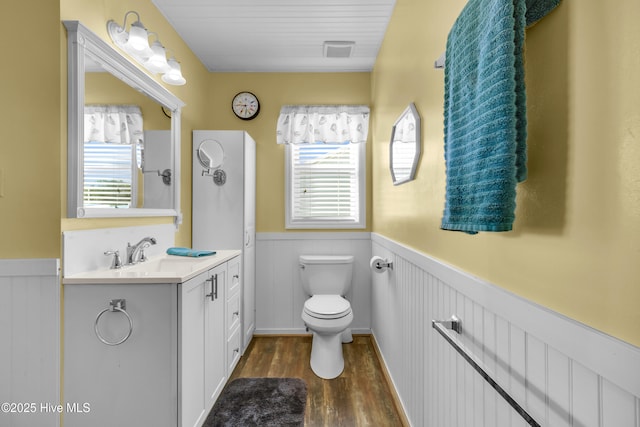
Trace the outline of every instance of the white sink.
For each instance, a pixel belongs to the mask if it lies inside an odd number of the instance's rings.
[[[222,263],[240,254],[240,250],[222,250],[211,256],[199,257],[188,257],[164,255],[134,265],[124,266],[119,269],[107,269],[90,271],[63,277],[63,284],[122,284],[145,283],[151,284],[156,283],[181,283]]]
[[[197,267],[201,263],[207,263],[209,259],[201,258],[174,256],[168,255],[153,259],[133,265],[122,267],[122,272],[130,271],[137,272],[168,272],[188,270],[190,271]]]

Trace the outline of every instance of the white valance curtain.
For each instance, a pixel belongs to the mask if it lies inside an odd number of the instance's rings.
[[[355,143],[365,143],[367,139],[370,113],[369,107],[362,105],[287,105],[282,107],[277,124],[277,144],[336,143],[350,142]]]
[[[85,105],[84,112],[84,142],[93,141],[116,144],[132,144],[143,140],[143,120],[141,111],[139,107],[134,105]]]

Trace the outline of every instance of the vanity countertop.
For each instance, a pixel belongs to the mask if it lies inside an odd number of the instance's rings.
[[[134,265],[124,266],[118,269],[106,269],[89,271],[66,276],[62,280],[63,284],[148,284],[171,283],[182,283],[239,255],[241,250],[220,250],[214,255],[199,257],[189,257],[166,255],[162,255]]]

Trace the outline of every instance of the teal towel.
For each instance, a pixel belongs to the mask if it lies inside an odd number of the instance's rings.
[[[543,16],[543,2],[547,7],[547,14],[560,0],[469,0],[449,33],[446,50],[444,120],[445,161],[447,173],[445,203],[441,229],[463,231],[474,234],[480,231],[511,231],[515,215],[516,184],[527,178],[526,157],[527,123],[523,57],[524,33],[528,18],[533,23]],[[535,6],[531,16],[527,18],[527,5]]]
[[[526,0],[526,26],[528,27],[534,24],[545,16],[559,4],[561,0]]]
[[[167,249],[166,253],[170,255],[182,256],[193,257],[200,257],[212,255],[216,254],[216,251],[200,250],[195,250],[190,248],[178,247],[172,247]]]

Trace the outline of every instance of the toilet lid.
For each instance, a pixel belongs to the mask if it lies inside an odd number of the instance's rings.
[[[312,317],[328,319],[340,318],[346,316],[351,310],[350,302],[338,295],[314,295],[304,303],[304,311]]]

